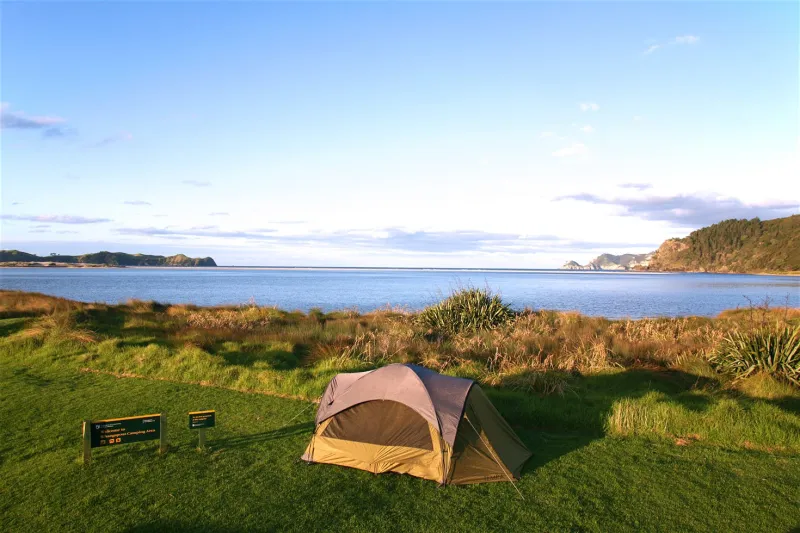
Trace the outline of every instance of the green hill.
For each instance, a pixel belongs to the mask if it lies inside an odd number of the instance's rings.
[[[667,240],[659,247],[646,270],[670,271],[745,272],[800,272],[800,214],[788,217],[764,221],[758,219],[730,219],[693,232],[685,238]]]
[[[61,255],[39,256],[16,250],[0,250],[0,262],[49,262],[75,264],[79,263],[114,266],[175,266],[198,267],[212,267],[217,266],[212,257],[198,258],[192,258],[182,254],[171,256],[165,256],[102,251],[100,252],[74,256],[70,255]]]

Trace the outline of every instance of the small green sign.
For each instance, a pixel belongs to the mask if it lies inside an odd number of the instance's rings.
[[[215,410],[208,410],[206,411],[189,412],[189,429],[203,429],[215,427]]]
[[[161,435],[161,414],[152,414],[150,415],[94,421],[90,421],[90,440],[92,448],[160,439]]]

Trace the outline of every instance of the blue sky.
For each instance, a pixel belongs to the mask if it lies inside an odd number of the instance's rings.
[[[666,239],[726,218],[786,216],[800,211],[799,11],[797,2],[765,3],[540,2],[516,3],[19,3],[3,5],[1,66],[2,246],[40,253],[82,253],[103,249],[146,253],[211,255],[222,265],[332,265],[550,268],[573,258],[583,263],[600,253],[647,252]]]

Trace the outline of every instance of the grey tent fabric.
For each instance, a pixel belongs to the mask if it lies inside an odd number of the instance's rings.
[[[415,411],[440,431],[442,437],[450,446],[454,445],[466,399],[473,384],[472,380],[442,375],[420,366],[407,364],[393,364],[371,371],[336,375],[329,384],[321,400],[316,419],[317,425],[343,411],[360,403],[376,400],[391,400],[403,403]]]
[[[473,380],[445,376],[416,365],[394,364],[373,371],[338,375],[331,380],[321,400],[317,413],[315,430],[302,458],[309,463],[325,463],[365,470],[376,474],[387,472],[410,475],[439,482],[441,485],[509,481],[520,475],[523,464],[532,455]]]

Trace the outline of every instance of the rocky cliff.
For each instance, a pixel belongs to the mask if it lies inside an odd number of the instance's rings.
[[[635,270],[646,268],[649,264],[653,255],[653,252],[644,254],[624,254],[620,255],[606,254],[602,254],[585,265],[581,265],[575,261],[570,261],[563,265],[561,269],[576,270],[616,270],[620,271]]]

